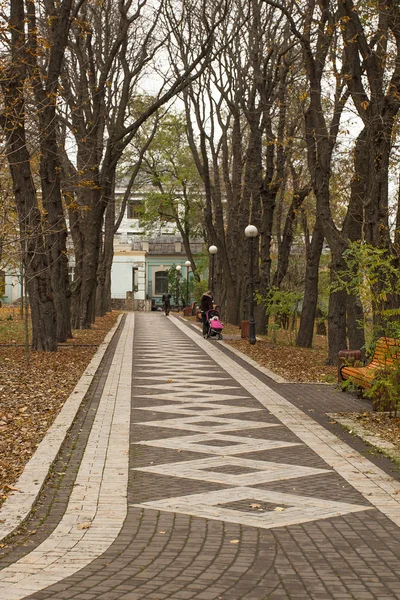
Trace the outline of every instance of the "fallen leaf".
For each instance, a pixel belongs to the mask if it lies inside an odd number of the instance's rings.
[[[249,508],[258,509],[262,508],[260,504],[253,503],[253,504],[248,505],[251,507]]]
[[[278,512],[282,512],[285,511],[285,508],[280,506],[278,506],[274,508],[274,511]]]
[[[90,522],[86,522],[84,523],[78,524],[78,529],[85,530],[90,528],[91,527],[91,523]]]
[[[230,540],[230,543],[233,544],[237,544],[241,541],[239,540]]]

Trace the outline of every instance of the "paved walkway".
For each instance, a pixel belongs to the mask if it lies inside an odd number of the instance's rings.
[[[369,455],[366,446],[341,433],[324,413],[364,408],[364,403],[325,386],[278,384],[220,346],[205,339],[176,317],[168,318],[159,313],[130,313],[124,319],[108,349],[31,518],[6,546],[0,556],[0,600],[71,600],[172,600],[389,599],[400,598],[400,483],[397,469],[385,459]]]

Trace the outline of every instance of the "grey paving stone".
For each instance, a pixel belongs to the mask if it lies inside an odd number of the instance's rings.
[[[370,509],[369,496],[352,485],[351,474],[345,479],[297,434],[284,426],[253,429],[248,423],[274,424],[279,422],[279,411],[274,414],[252,395],[257,392],[252,380],[228,380],[223,361],[205,353],[212,345],[201,341],[201,348],[172,322],[159,314],[136,314],[132,371],[133,375],[129,478],[128,483],[128,512],[120,533],[105,551],[78,572],[43,590],[29,596],[30,600],[72,600],[164,600],[218,600],[279,600],[283,599],[320,600],[400,598],[400,535],[398,527],[377,508]],[[285,478],[285,469],[270,481],[249,485],[249,495],[235,500],[232,484],[185,478],[182,470],[192,461],[207,461],[212,455],[184,447],[166,448],[139,444],[182,437],[183,441],[204,433],[185,430],[185,424],[194,422],[175,407],[196,403],[201,406],[205,399],[215,407],[232,407],[232,414],[226,414],[226,424],[242,418],[242,429],[221,433],[215,445],[208,439],[206,444],[222,456],[231,435],[258,443],[253,451],[231,455],[253,461],[328,470],[324,473]],[[280,384],[268,381],[263,374],[258,380],[268,395],[290,400],[296,408],[300,408],[331,436],[333,429],[324,416],[324,410],[339,411],[345,404],[360,408],[360,401],[332,391],[328,386]],[[38,528],[38,544],[51,534],[64,513],[82,456],[83,436],[77,436],[70,449],[70,456],[61,467],[65,470],[63,484],[54,488],[46,509],[49,515],[43,526]],[[239,513],[245,520],[260,512],[286,519],[291,505],[257,499],[257,495],[280,494],[281,500],[289,495],[299,499],[299,520],[266,529],[253,526],[252,521],[232,522]],[[301,512],[308,497],[334,506],[339,503],[360,507],[361,512],[339,512],[321,519],[317,510],[309,521],[301,522]],[[209,507],[206,517],[196,513],[199,507],[189,499],[202,494],[206,498],[218,492],[227,493],[223,503]],[[187,512],[151,508],[149,504],[175,498],[188,498]],[[245,468],[230,464],[225,468],[204,469],[204,474],[219,473],[221,477],[246,473]],[[177,466],[175,475],[135,470],[154,465]],[[17,546],[0,565],[11,564],[31,550]],[[266,440],[291,442],[299,445],[263,450],[259,447]],[[208,409],[198,411],[207,427],[222,423]],[[226,519],[214,520],[211,512],[221,510],[222,504],[232,510]],[[143,410],[152,406],[161,408],[174,406],[171,413]],[[181,429],[168,428],[170,419],[181,420]],[[179,376],[176,364],[194,368]],[[85,423],[88,438],[95,413]],[[260,409],[254,412],[234,413],[242,407]],[[114,368],[109,360],[105,367],[107,372]],[[212,370],[214,376],[211,384],[207,378]],[[92,394],[100,401],[100,389]],[[157,428],[147,424],[157,420]],[[248,367],[249,377],[256,371]],[[184,358],[193,352],[194,359]]]

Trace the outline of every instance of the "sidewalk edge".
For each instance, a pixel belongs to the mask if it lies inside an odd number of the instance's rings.
[[[400,463],[400,455],[394,444],[384,439],[379,437],[373,432],[359,423],[354,418],[336,413],[326,413],[326,415],[352,434],[360,438],[364,442],[385,456],[386,456],[399,465]]]
[[[74,421],[81,404],[90,386],[105,353],[124,315],[120,314],[113,328],[108,332],[68,398],[66,400],[60,412],[40,443],[35,452],[26,465],[15,486],[18,490],[11,493],[0,509],[0,541],[9,535],[26,520],[30,513],[44,484],[50,469],[58,454],[67,433]]]

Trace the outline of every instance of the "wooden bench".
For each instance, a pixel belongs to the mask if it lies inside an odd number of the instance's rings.
[[[358,367],[350,365],[348,366],[345,365],[340,368],[340,375],[343,380],[350,379],[357,386],[366,389],[371,389],[376,373],[386,368],[390,368],[395,362],[400,360],[400,340],[386,337],[382,337],[377,341],[373,357],[369,365]]]

